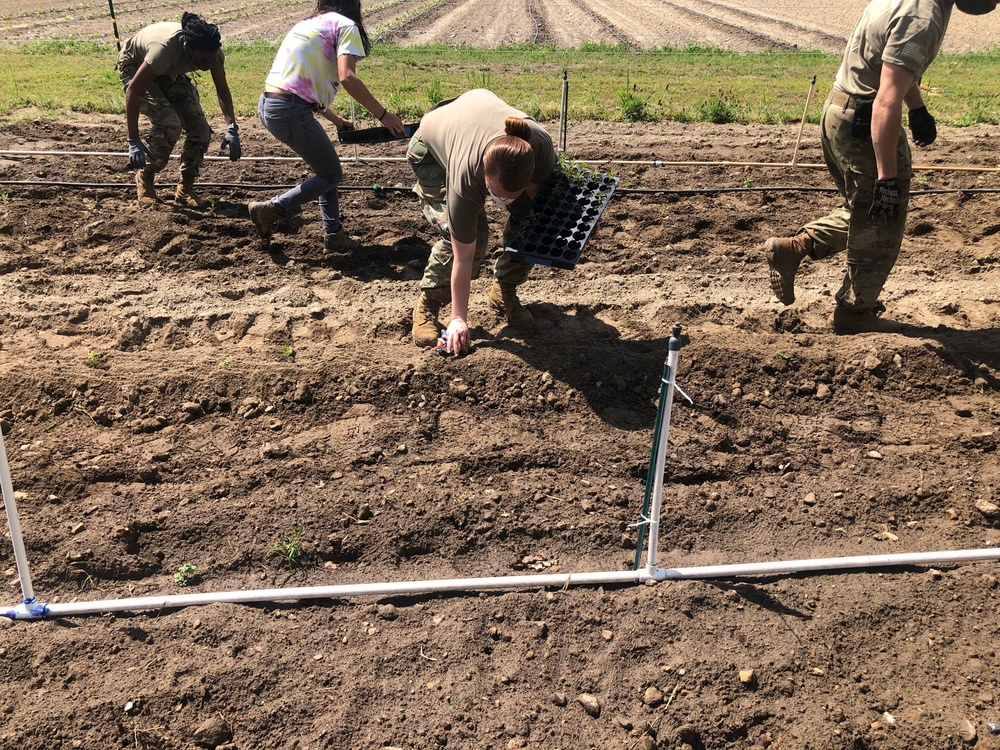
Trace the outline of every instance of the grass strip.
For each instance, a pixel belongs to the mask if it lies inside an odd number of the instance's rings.
[[[563,70],[569,75],[569,119],[738,123],[786,123],[800,120],[811,78],[818,80],[807,120],[816,123],[840,61],[840,56],[810,51],[778,51],[739,53],[710,48],[662,49],[632,55],[619,46],[589,45],[576,49],[528,46],[488,49],[435,46],[404,47],[384,43],[375,47],[370,57],[358,63],[359,74],[377,96],[404,119],[416,119],[437,102],[472,88],[488,88],[540,121],[559,117]],[[23,116],[60,118],[71,112],[121,114],[125,110],[123,93],[115,69],[115,46],[92,42],[64,41],[0,47],[0,117],[9,121]],[[1000,52],[941,55],[923,79],[925,101],[939,123],[960,126],[982,123],[1000,124],[1000,102],[995,83],[1000,77]],[[227,43],[227,73],[238,113],[243,117],[254,116],[261,87],[277,48],[272,43]],[[220,113],[209,74],[197,77],[208,115]],[[335,107],[346,113],[348,98],[340,96]]]

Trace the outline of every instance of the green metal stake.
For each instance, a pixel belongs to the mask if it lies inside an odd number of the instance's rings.
[[[641,556],[644,545],[650,505],[652,488],[654,483],[654,475],[663,418],[666,406],[666,398],[669,380],[669,366],[665,361],[661,382],[657,413],[654,428],[653,439],[644,493],[644,497],[638,530],[634,564],[634,570],[639,570],[641,563]]]
[[[650,518],[652,498],[654,487],[658,484],[657,469],[662,472],[663,468],[660,462],[661,440],[665,441],[669,428],[669,423],[664,430],[664,420],[670,421],[668,416],[673,395],[677,356],[682,343],[680,338],[682,327],[675,323],[672,327],[672,334],[668,344],[669,350],[661,378],[661,387],[655,424],[653,440],[641,515],[638,525],[637,541],[633,569],[638,570],[641,565],[641,557],[646,535],[646,528],[654,522],[658,525],[658,519]],[[655,537],[650,540],[651,547],[656,543]],[[659,500],[657,499],[657,515],[659,512]]]

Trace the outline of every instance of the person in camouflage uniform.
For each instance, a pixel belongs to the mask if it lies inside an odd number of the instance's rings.
[[[154,188],[154,176],[165,167],[183,130],[185,139],[180,159],[181,180],[174,195],[176,204],[196,208],[202,205],[193,188],[209,146],[212,132],[201,106],[198,90],[187,74],[196,70],[210,70],[227,127],[221,150],[229,149],[230,158],[237,161],[242,155],[232,97],[226,79],[220,33],[215,25],[207,23],[194,14],[185,12],[180,23],[166,22],[152,24],[142,29],[125,42],[118,59],[117,70],[125,90],[126,120],[128,134],[130,167],[135,168],[138,199],[143,206],[158,203]],[[138,121],[140,112],[150,120],[152,126],[146,144],[140,139]]]
[[[505,246],[513,223],[530,212],[531,203],[543,183],[552,173],[558,160],[550,135],[536,122],[486,89],[476,89],[437,105],[426,114],[408,146],[407,159],[418,181],[413,190],[420,199],[422,212],[442,238],[433,246],[420,285],[420,294],[414,306],[411,335],[416,346],[434,347],[444,326],[438,321],[442,306],[452,303],[452,318],[445,331],[445,350],[456,357],[468,350],[470,335],[467,321],[471,280],[478,277],[490,243],[485,204],[490,201],[507,208],[510,213],[504,232]],[[528,330],[536,325],[532,313],[518,300],[517,287],[527,279],[529,268],[512,261],[508,253],[501,253],[494,266],[494,280],[489,292],[489,304],[513,329]]]
[[[794,278],[804,258],[821,259],[847,250],[847,271],[837,294],[832,323],[836,333],[901,330],[899,323],[878,317],[885,309],[878,299],[898,256],[905,227],[912,168],[910,150],[901,122],[904,103],[909,111],[909,125],[915,144],[927,147],[936,139],[936,124],[923,102],[919,79],[938,53],[954,7],[973,16],[993,11],[997,0],[872,0],[866,7],[850,39],[832,90],[826,101],[821,122],[824,160],[845,203],[823,218],[806,224],[794,237],[771,237],[765,244],[772,291],[785,306],[794,302]]]

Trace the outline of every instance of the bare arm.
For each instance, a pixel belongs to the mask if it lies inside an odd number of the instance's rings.
[[[125,91],[125,100],[127,135],[129,139],[139,139],[139,130],[138,121],[140,110],[140,103],[142,98],[148,91],[155,81],[157,73],[144,61],[138,69],[135,75],[128,84]]]
[[[329,107],[320,113],[325,119],[334,124],[338,131],[349,130],[353,130],[353,124],[341,116]]]
[[[452,305],[452,319],[447,330],[447,351],[455,356],[468,350],[469,340],[469,333],[467,321],[471,283],[476,243],[463,243],[452,238],[453,264],[451,279]]]
[[[886,62],[882,68],[879,88],[873,106],[871,129],[871,134],[878,170],[878,179],[891,179],[897,177],[897,163],[896,152],[899,135],[902,125],[902,106],[915,84],[915,74],[904,67]]]
[[[918,109],[925,106],[922,97],[919,87],[919,82],[915,79],[906,94],[904,100],[908,110]]]
[[[232,96],[227,80],[224,68],[224,64],[221,60],[211,67],[212,80],[215,86],[220,107],[227,123],[227,125],[236,123],[236,119]]]
[[[383,113],[379,119],[393,134],[405,134],[405,129],[403,123],[396,115],[390,112],[373,96],[364,83],[356,74],[356,56],[345,54],[337,57],[338,72],[339,78],[345,90],[357,101],[376,117]]]

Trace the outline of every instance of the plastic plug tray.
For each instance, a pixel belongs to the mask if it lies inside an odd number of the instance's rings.
[[[338,131],[339,142],[346,144],[371,144],[388,142],[410,138],[417,130],[419,123],[405,124],[405,135],[394,135],[387,127],[378,127],[361,129],[350,131]]]
[[[618,180],[603,173],[581,170],[570,174],[557,170],[543,185],[535,199],[527,217],[512,228],[510,243],[505,249],[516,261],[550,266],[565,269],[574,269],[586,244],[618,185]]]

